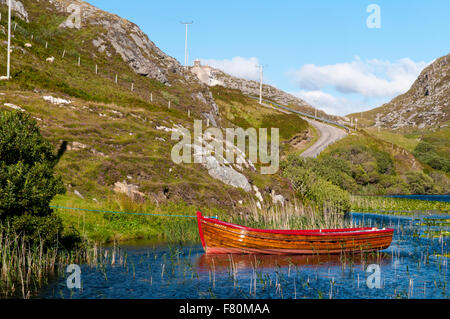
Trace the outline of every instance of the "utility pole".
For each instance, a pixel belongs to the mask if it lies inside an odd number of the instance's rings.
[[[8,5],[8,34],[7,53],[7,78],[9,81],[10,77],[10,64],[11,38],[11,0],[9,0]]]
[[[259,68],[260,74],[260,89],[259,104],[262,104],[262,96],[263,80],[263,68],[267,65],[256,65],[257,68]]]
[[[262,92],[263,76],[263,66],[261,65],[259,66],[260,70],[260,96],[259,103],[261,106],[262,102]]]
[[[188,25],[193,24],[193,21],[189,22],[180,22],[180,23],[185,25],[186,29],[185,38],[185,67],[187,70],[188,64]]]

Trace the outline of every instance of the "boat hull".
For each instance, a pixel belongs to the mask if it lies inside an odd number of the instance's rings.
[[[250,228],[204,217],[198,211],[197,215],[200,238],[206,254],[266,254],[283,255],[306,254],[330,254],[363,252],[386,249],[391,245],[394,229],[356,228],[320,230],[266,230]]]

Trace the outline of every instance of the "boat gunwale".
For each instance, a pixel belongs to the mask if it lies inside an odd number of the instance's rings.
[[[264,233],[280,234],[293,235],[308,235],[331,236],[354,235],[364,235],[376,233],[393,233],[395,229],[391,228],[376,229],[372,231],[373,227],[348,228],[336,229],[327,229],[305,230],[293,230],[271,229],[262,229],[252,228],[240,225],[230,223],[216,219],[209,218],[202,216],[202,212],[198,211],[197,214],[200,230],[201,228],[200,221],[202,220],[227,227],[233,228],[246,231],[250,231]]]

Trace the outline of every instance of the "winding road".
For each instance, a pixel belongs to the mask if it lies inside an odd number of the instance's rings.
[[[318,140],[301,154],[302,157],[317,157],[324,149],[330,145],[346,136],[347,132],[341,129],[312,119],[304,118],[310,124],[316,128],[319,135]]]
[[[285,113],[289,112],[298,114],[311,125],[315,127],[319,135],[317,141],[303,152],[300,156],[305,158],[310,157],[317,157],[325,148],[339,140],[343,138],[348,134],[349,130],[346,126],[340,124],[326,119],[318,118],[308,114],[298,111],[276,103],[269,101],[264,101],[271,104],[262,103],[262,105],[269,108],[276,109],[280,111]],[[274,105],[278,107],[272,106]]]

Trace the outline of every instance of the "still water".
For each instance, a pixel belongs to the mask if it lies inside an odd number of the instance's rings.
[[[382,252],[365,255],[343,256],[236,256],[205,256],[202,247],[198,245],[179,246],[175,245],[141,243],[121,247],[120,254],[115,255],[113,265],[110,248],[106,264],[95,266],[81,265],[81,289],[67,289],[67,274],[62,274],[42,290],[38,298],[146,298],[150,299],[169,298],[331,298],[448,298],[448,256],[450,215],[427,215],[408,217],[353,213],[351,217],[356,224],[383,227],[391,227],[395,229],[393,241],[390,247]]]

